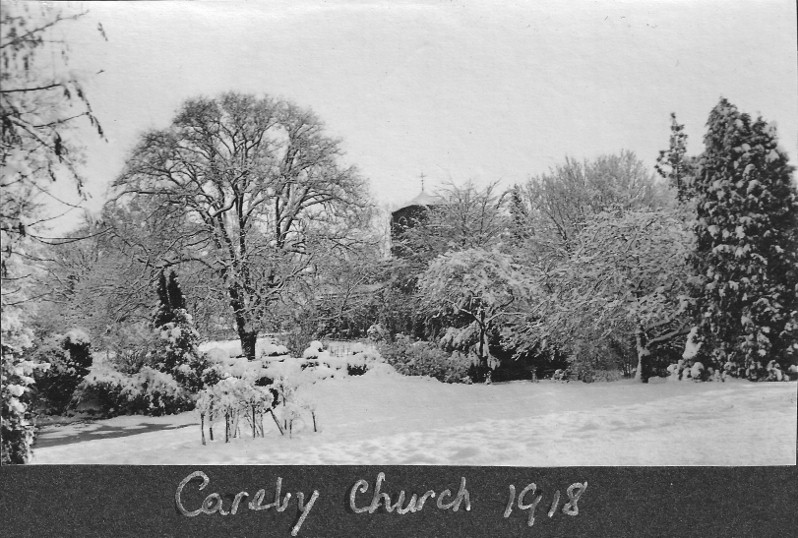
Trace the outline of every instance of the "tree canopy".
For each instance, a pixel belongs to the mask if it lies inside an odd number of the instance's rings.
[[[122,174],[115,182],[120,201],[134,197],[154,197],[164,213],[184,224],[181,240],[190,244],[191,255],[174,247],[161,254],[165,260],[177,258],[198,262],[212,272],[226,291],[242,346],[248,356],[254,357],[254,342],[266,311],[292,281],[305,275],[315,253],[324,248],[345,249],[362,239],[356,231],[367,219],[370,207],[366,184],[355,168],[340,165],[340,142],[326,135],[321,121],[312,112],[285,101],[226,92],[215,98],[193,98],[184,103],[168,128],[145,133],[131,155]]]
[[[722,98],[710,113],[704,138],[705,150],[695,160],[695,173],[691,179],[695,200],[697,245],[692,259],[700,283],[695,293],[702,337],[721,357],[749,363],[768,357],[784,362],[798,358],[798,197],[787,155],[779,147],[775,128],[760,118],[753,118]]]

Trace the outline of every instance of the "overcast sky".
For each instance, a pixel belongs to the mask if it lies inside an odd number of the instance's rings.
[[[93,209],[101,205],[107,185],[117,174],[141,131],[167,125],[184,99],[231,90],[283,97],[314,110],[324,120],[330,133],[343,139],[347,163],[356,164],[369,179],[377,202],[394,207],[418,194],[420,173],[427,175],[428,191],[448,181],[502,182],[506,186],[546,171],[569,155],[582,159],[630,148],[652,168],[659,150],[668,146],[669,112],[676,112],[691,138],[690,152],[699,152],[707,115],[722,95],[742,110],[777,123],[782,144],[794,164],[798,148],[798,79],[796,51],[796,8],[793,0],[737,1],[534,2],[352,1],[295,1],[185,2],[72,2],[61,5],[66,12],[88,9],[90,14],[68,32],[73,67],[89,72],[104,71],[87,82],[88,96],[108,135],[107,144],[89,138],[85,171]],[[94,30],[100,21],[109,41]]]

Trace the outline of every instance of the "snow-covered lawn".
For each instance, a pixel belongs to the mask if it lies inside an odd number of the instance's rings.
[[[788,465],[796,463],[796,383],[752,383],[733,379],[725,383],[661,382],[642,385],[627,381],[594,384],[542,382],[515,382],[490,385],[445,385],[432,379],[370,374],[364,376],[325,380],[305,389],[303,396],[316,400],[321,431],[315,434],[308,425],[291,439],[280,436],[274,424],[268,421],[266,438],[239,437],[228,444],[218,440],[201,446],[198,414],[193,412],[164,417],[124,416],[111,419],[43,427],[35,451],[33,463],[196,464],[432,464],[544,466],[602,465]]]

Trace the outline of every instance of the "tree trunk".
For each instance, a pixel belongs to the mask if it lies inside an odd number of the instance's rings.
[[[638,359],[637,369],[635,375],[635,380],[639,381],[643,383],[648,383],[648,378],[649,360],[651,353],[645,342],[646,338],[642,327],[639,327],[635,334],[637,355]]]
[[[257,329],[252,330],[252,325],[247,318],[247,314],[245,311],[244,304],[241,298],[241,291],[235,286],[228,287],[228,292],[230,299],[230,304],[233,309],[237,333],[241,342],[242,354],[249,360],[255,360],[255,346],[258,333]]]
[[[256,356],[256,344],[258,333],[258,331],[248,331],[239,324],[238,333],[242,349],[242,353],[249,361],[255,360]]]
[[[486,331],[485,322],[485,313],[483,309],[480,313],[479,327],[480,331],[480,339],[478,349],[478,353],[481,367],[486,368],[488,367],[488,363],[484,348],[484,344]]]
[[[204,427],[204,422],[205,414],[201,412],[200,416],[201,420],[201,434],[202,446],[206,445],[206,441]]]

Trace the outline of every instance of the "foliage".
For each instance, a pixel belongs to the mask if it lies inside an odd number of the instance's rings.
[[[437,256],[450,252],[473,249],[489,249],[502,239],[506,231],[507,225],[505,206],[506,196],[498,191],[498,183],[492,183],[483,188],[479,188],[470,181],[461,186],[452,183],[435,193],[435,197],[439,202],[425,210],[424,219],[418,219],[414,226],[405,229],[393,239],[401,245],[402,257],[414,259],[424,266]]]
[[[21,357],[22,346],[16,344],[6,325],[11,320],[16,327],[25,317],[21,306],[31,301],[39,293],[31,283],[31,275],[36,273],[41,248],[60,239],[43,236],[40,229],[47,218],[38,202],[41,194],[58,201],[49,188],[53,181],[66,179],[73,182],[80,194],[82,182],[75,166],[80,159],[80,143],[71,130],[81,118],[93,126],[102,137],[102,131],[82,87],[80,78],[69,71],[69,48],[57,35],[62,25],[79,19],[82,14],[67,16],[45,4],[13,2],[4,4],[0,17],[0,152],[0,308],[3,320],[2,363],[3,372],[2,461],[24,463],[29,459],[33,432],[26,399],[32,383],[33,366]]]
[[[20,360],[16,358],[13,350],[3,344],[0,368],[0,399],[2,399],[2,421],[0,433],[0,465],[27,463],[30,459],[35,430],[33,419],[30,409],[30,393],[35,382],[33,377],[36,369],[42,367],[31,361]]]
[[[364,245],[353,246],[348,252],[320,253],[311,265],[308,275],[291,288],[291,292],[281,304],[275,305],[272,314],[284,321],[289,319],[289,348],[298,355],[307,342],[319,338],[343,339],[348,340],[365,337],[368,329],[377,317],[381,305],[374,297],[383,287],[378,278],[382,272],[380,254],[370,240]]]
[[[686,334],[689,325],[687,287],[690,274],[686,261],[690,242],[689,234],[681,220],[670,211],[629,211],[620,215],[609,213],[598,214],[572,238],[570,255],[548,270],[540,270],[537,274],[538,304],[519,325],[514,337],[521,350],[526,345],[541,343],[569,350],[572,363],[584,369],[603,370],[620,367],[624,349],[628,349],[630,339],[635,338],[638,363],[638,375],[644,382],[650,374],[653,349]],[[619,361],[607,362],[614,352]]]
[[[420,310],[420,301],[416,293],[418,278],[422,271],[422,266],[407,258],[392,258],[380,264],[377,280],[382,285],[372,298],[376,313],[376,322],[387,336],[401,333],[419,337],[424,336],[424,318],[418,314]]]
[[[482,367],[489,365],[489,339],[500,332],[507,318],[512,315],[510,306],[517,307],[531,292],[531,284],[520,270],[514,265],[511,257],[498,252],[479,249],[471,249],[445,254],[435,259],[419,279],[418,293],[421,298],[423,311],[429,323],[448,330],[445,338],[450,341],[458,340],[473,346]],[[453,346],[463,348],[463,344]]]
[[[2,143],[0,147],[0,237],[2,244],[1,272],[3,278],[2,305],[26,300],[25,294],[19,295],[18,281],[30,273],[29,269],[19,271],[20,264],[13,264],[11,258],[20,257],[25,265],[35,260],[33,253],[37,244],[49,244],[55,239],[43,236],[39,229],[46,217],[41,214],[38,198],[43,193],[49,194],[52,182],[62,178],[72,181],[81,193],[82,181],[76,166],[81,158],[80,144],[72,129],[81,118],[89,122],[102,138],[102,129],[93,113],[79,78],[70,71],[68,47],[58,36],[57,28],[81,18],[82,14],[66,16],[45,4],[14,2],[4,5],[0,21],[0,122],[2,126]]]
[[[197,98],[186,101],[168,128],[145,133],[127,161],[124,171],[114,184],[122,200],[153,196],[161,210],[158,221],[173,219],[185,229],[162,256],[171,260],[192,261],[202,264],[225,290],[245,355],[254,359],[254,343],[268,309],[285,294],[288,285],[304,276],[315,254],[324,249],[343,248],[360,240],[353,231],[363,223],[369,208],[365,184],[354,168],[339,166],[339,142],[323,134],[323,123],[312,113],[287,102],[227,92],[215,99]]]
[[[701,338],[716,354],[721,362],[731,359],[738,364],[751,363],[768,356],[784,364],[798,360],[798,198],[787,156],[778,146],[775,128],[761,118],[753,119],[722,98],[709,115],[704,152],[695,159],[695,171],[692,181],[695,195],[696,221],[694,230],[697,241],[692,261],[699,282],[695,293],[697,313],[701,323]]]
[[[669,186],[676,191],[677,199],[680,203],[687,203],[695,196],[695,187],[694,182],[696,162],[695,158],[686,155],[687,136],[684,130],[684,125],[677,123],[676,115],[671,113],[671,133],[668,150],[660,151],[655,168],[659,175],[668,180]]]
[[[517,243],[521,239],[530,246],[524,253],[536,260],[566,256],[576,236],[597,214],[608,211],[625,211],[639,209],[657,209],[666,204],[669,197],[633,152],[623,151],[616,155],[605,155],[592,160],[579,161],[569,158],[549,172],[530,179],[525,185],[515,187],[511,193],[512,236]]]
[[[111,326],[109,331],[104,336],[103,341],[106,351],[106,361],[119,371],[126,374],[134,374],[139,372],[143,367],[151,362],[154,353],[159,344],[159,335],[153,331],[150,325],[143,322],[131,324],[120,324]]]
[[[459,352],[447,353],[431,343],[423,341],[414,341],[406,335],[398,334],[393,342],[386,342],[379,344],[378,349],[383,359],[399,373],[403,375],[414,376],[428,376],[445,383],[453,383],[464,382],[468,380],[468,370],[473,360]]]
[[[152,366],[159,371],[169,374],[187,390],[194,393],[200,390],[206,383],[202,373],[209,367],[207,358],[198,350],[199,338],[199,333],[194,329],[192,317],[183,309],[174,309],[173,314],[173,321],[166,323],[157,329],[160,339],[159,345],[153,350]]]
[[[41,364],[49,364],[49,368],[35,375],[38,394],[47,410],[56,414],[64,412],[72,399],[74,391],[89,371],[92,364],[91,345],[88,337],[83,331],[75,329],[70,331],[65,335],[55,335],[42,342],[31,354],[31,359],[35,362]]]
[[[24,349],[30,347],[32,334],[20,321],[19,316],[11,309],[4,309],[1,316],[0,331],[2,338],[0,343],[0,464],[23,464],[29,461],[35,433],[34,421],[31,409],[31,396],[35,388],[34,376],[38,370],[48,368],[47,364],[38,364],[21,358]]]
[[[159,305],[155,315],[154,326],[159,328],[166,324],[174,321],[176,316],[175,312],[179,309],[186,310],[186,301],[176,275],[175,271],[169,271],[168,280],[163,269],[159,274],[157,289],[159,301]]]
[[[205,445],[204,426],[206,419],[210,429],[212,441],[213,424],[224,417],[225,422],[225,441],[229,442],[232,428],[232,437],[236,437],[239,418],[243,417],[249,420],[253,439],[257,434],[264,435],[263,418],[267,412],[273,412],[274,398],[269,389],[257,386],[245,380],[232,377],[227,377],[201,391],[198,395],[196,408],[202,418],[202,440]]]
[[[104,416],[112,416],[128,414],[141,414],[155,416],[179,413],[193,408],[194,403],[190,395],[172,376],[144,365],[136,374],[126,374],[107,367],[94,370],[81,381],[74,392],[73,405],[98,406]]]
[[[113,219],[103,218],[97,221],[87,221],[74,231],[66,234],[69,240],[49,248],[47,258],[42,264],[42,271],[33,280],[42,294],[31,319],[41,337],[54,333],[62,332],[72,326],[79,325],[87,330],[96,344],[101,346],[107,333],[117,331],[120,326],[151,320],[153,307],[150,282],[157,273],[137,256],[115,233],[115,225]]]

